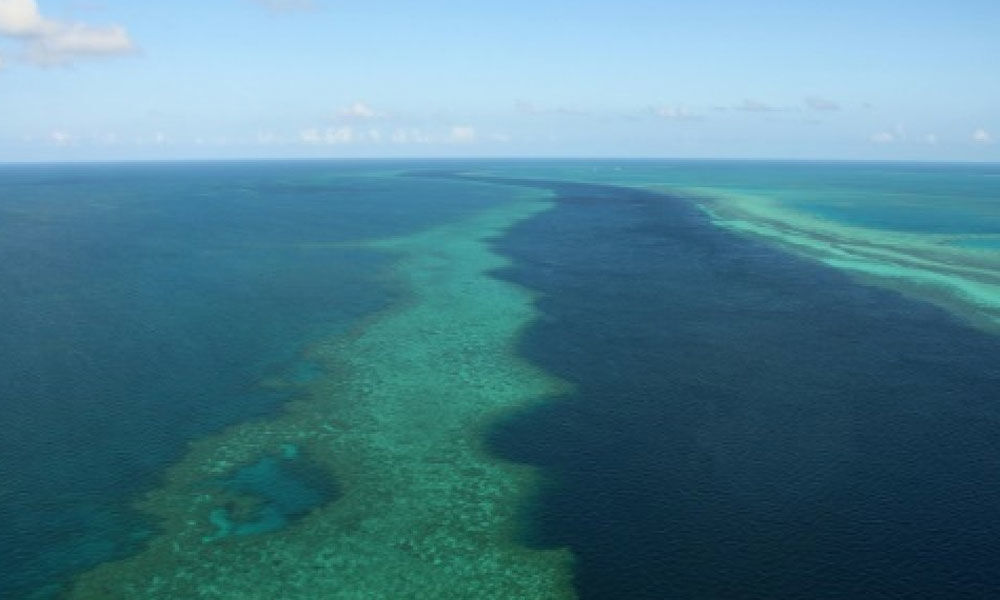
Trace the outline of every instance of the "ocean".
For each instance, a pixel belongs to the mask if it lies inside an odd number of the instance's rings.
[[[716,598],[993,597],[1000,589],[1000,337],[1000,166],[954,164],[635,161],[313,162],[0,165],[0,396],[5,434],[0,437],[0,596],[14,598]]]

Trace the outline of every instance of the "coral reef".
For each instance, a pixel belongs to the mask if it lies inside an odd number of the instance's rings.
[[[518,358],[513,347],[520,329],[535,316],[529,292],[488,275],[506,262],[491,250],[487,241],[515,223],[548,207],[544,192],[511,190],[517,201],[417,235],[372,242],[367,247],[399,256],[393,274],[410,294],[404,302],[366,321],[354,333],[311,347],[305,359],[320,366],[321,374],[298,383],[303,391],[279,418],[240,425],[193,444],[188,454],[166,474],[164,485],[141,500],[141,508],[160,520],[161,530],[142,552],[124,560],[107,563],[77,578],[67,596],[76,600],[153,599],[470,598],[572,598],[571,554],[565,549],[537,550],[517,544],[519,508],[538,481],[531,469],[492,457],[483,449],[482,429],[500,414],[564,391],[566,386]],[[233,478],[265,460],[299,460],[304,457],[336,478],[337,497],[278,527],[240,536],[232,519],[258,519],[262,506],[230,486],[205,486],[205,480]]]

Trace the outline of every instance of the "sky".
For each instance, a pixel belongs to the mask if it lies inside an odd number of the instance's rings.
[[[544,0],[491,2],[443,0],[174,0],[166,3],[125,0],[0,0],[0,161],[127,160],[366,157],[614,157],[1000,161],[1000,3],[995,0],[840,0],[836,2],[750,0]]]

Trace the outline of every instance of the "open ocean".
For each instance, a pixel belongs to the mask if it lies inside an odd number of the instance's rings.
[[[690,599],[997,598],[1000,591],[1000,166],[962,164],[609,161],[286,162],[0,165],[0,599],[207,598],[497,598]]]

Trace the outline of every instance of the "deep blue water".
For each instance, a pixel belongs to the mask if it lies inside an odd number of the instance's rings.
[[[365,177],[367,171],[390,171],[394,164],[236,163],[232,164],[176,164],[0,166],[0,465],[0,598],[8,598],[134,548],[151,526],[129,510],[129,503],[183,452],[187,442],[231,424],[271,414],[290,396],[257,385],[265,377],[284,376],[294,381],[308,376],[309,365],[301,361],[310,343],[346,330],[364,316],[390,304],[398,295],[381,274],[391,257],[358,249],[315,245],[410,233],[508,199],[507,190],[460,182]],[[300,509],[281,500],[283,515]]]
[[[938,598],[996,598],[1000,590],[1000,339],[966,326],[940,310],[881,289],[859,285],[838,272],[716,229],[684,202],[640,192],[595,186],[550,184],[560,195],[558,207],[514,228],[498,245],[515,263],[501,275],[538,293],[542,317],[527,330],[519,350],[533,363],[576,384],[576,392],[506,420],[490,435],[494,449],[503,456],[542,467],[550,481],[530,511],[525,537],[537,546],[569,546],[578,558],[577,585],[583,599]]]

